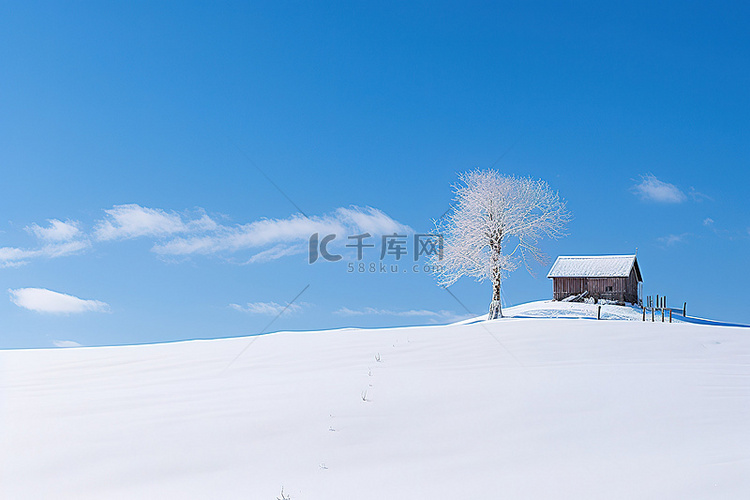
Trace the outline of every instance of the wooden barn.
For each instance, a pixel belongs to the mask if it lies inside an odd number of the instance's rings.
[[[636,304],[640,304],[642,292],[642,277],[637,260],[636,255],[607,255],[603,256],[559,256],[547,276],[553,280],[553,300],[560,300],[587,292],[586,296],[598,299],[605,299]]]

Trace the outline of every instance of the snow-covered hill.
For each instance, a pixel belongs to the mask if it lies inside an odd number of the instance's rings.
[[[280,333],[258,337],[137,346],[0,352],[0,497],[9,499],[204,498],[273,500],[283,491],[293,499],[522,499],[567,498],[742,499],[750,497],[750,329],[631,321],[518,317],[459,325],[386,329]],[[539,303],[505,311],[516,316],[534,316]],[[565,305],[568,317],[585,304]]]

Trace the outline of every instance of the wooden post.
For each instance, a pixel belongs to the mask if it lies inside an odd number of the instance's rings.
[[[673,310],[669,309],[669,323],[672,323],[672,311]]]
[[[652,314],[652,322],[656,321],[655,320],[655,308],[651,308]]]
[[[683,317],[686,317],[686,302],[684,302],[683,307]]]
[[[600,320],[601,318],[601,305],[599,305],[597,311],[597,320]]]
[[[643,319],[642,319],[644,323],[646,320],[646,310],[644,307],[643,312]]]
[[[665,315],[663,307],[661,310],[662,321],[663,323],[665,319]]]

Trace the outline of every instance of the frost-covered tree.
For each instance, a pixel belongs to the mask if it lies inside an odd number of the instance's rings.
[[[454,187],[455,197],[447,215],[435,222],[436,231],[443,236],[442,258],[437,255],[431,256],[434,272],[440,285],[448,287],[464,276],[472,277],[481,282],[488,279],[492,282],[493,292],[488,319],[502,318],[501,299],[501,283],[504,276],[522,264],[532,273],[528,258],[543,262],[545,256],[539,251],[538,242],[542,237],[559,238],[570,218],[564,203],[545,181],[499,174],[496,170],[474,170],[459,175],[459,181]]]

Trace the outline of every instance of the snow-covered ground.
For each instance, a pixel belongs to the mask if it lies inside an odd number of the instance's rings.
[[[527,303],[509,307],[503,309],[503,317],[508,318],[557,318],[580,319],[596,319],[598,304],[586,303],[565,302],[548,300]],[[601,304],[601,320],[610,320],[643,321],[642,308],[633,306],[621,306],[610,304]],[[487,314],[461,321],[455,324],[468,324],[485,320]],[[679,314],[673,314],[673,322],[682,322],[686,320]],[[654,316],[654,321],[662,322],[661,312]],[[647,312],[647,321],[652,321],[651,313]],[[666,313],[665,322],[670,321]]]
[[[558,306],[564,315],[590,317],[585,304],[534,303],[504,311],[515,318],[458,325],[388,329],[279,333],[259,337],[120,347],[0,351],[0,497],[11,499],[134,499],[166,498],[275,499],[283,491],[293,499],[588,499],[750,499],[750,329],[631,321],[517,317],[545,315]],[[609,318],[632,315],[629,308],[607,306]]]
[[[535,317],[558,318],[583,318],[596,319],[598,304],[588,303],[572,303],[550,300],[533,302],[510,307],[503,314],[512,317]],[[618,306],[604,303],[601,307],[601,320],[620,320],[643,321],[642,308],[631,306]],[[680,321],[680,315],[674,314],[673,321]],[[649,312],[647,320],[651,322],[651,316]],[[656,320],[661,321],[660,314]],[[668,315],[665,320],[668,321]]]

